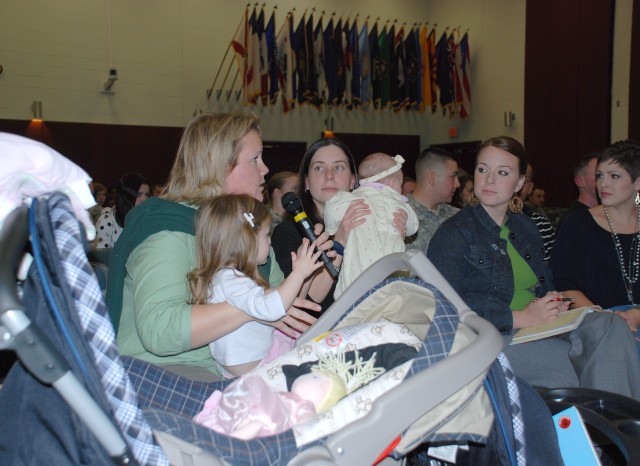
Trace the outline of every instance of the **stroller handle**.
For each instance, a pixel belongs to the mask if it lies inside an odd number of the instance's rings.
[[[3,259],[0,262],[0,316],[11,310],[22,310],[24,309],[17,295],[16,286],[16,275],[24,250],[28,236],[28,224],[27,219],[28,209],[24,204],[11,212],[5,220],[3,228],[0,231],[0,257]]]

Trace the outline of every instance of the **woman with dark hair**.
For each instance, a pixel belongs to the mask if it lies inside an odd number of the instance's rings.
[[[473,192],[474,180],[472,175],[465,174],[459,177],[459,186],[456,190],[453,200],[452,204],[456,207],[461,209],[466,206],[469,202],[470,197]]]
[[[321,138],[311,144],[304,155],[299,168],[297,193],[301,200],[303,208],[311,223],[316,226],[316,235],[323,230],[325,205],[338,191],[350,191],[358,187],[357,170],[354,159],[348,147],[337,138]],[[287,218],[273,231],[272,244],[278,262],[286,277],[291,271],[291,252],[297,251],[302,242],[303,236],[292,218]],[[371,211],[363,199],[353,200],[348,208],[333,238],[333,247],[335,255],[331,254],[334,265],[339,267],[342,262],[342,256],[349,234],[352,230],[365,222]],[[323,267],[313,276],[308,295],[309,299],[321,304],[322,310],[326,310],[333,302],[333,295],[336,282],[327,269]],[[399,209],[394,215],[393,223],[397,230],[404,233],[407,220],[407,213]]]
[[[601,204],[591,208],[577,210],[566,217],[559,232],[551,262],[555,286],[574,299],[575,306],[598,305],[604,308],[619,307],[630,311],[619,315],[627,320],[632,330],[637,331],[640,320],[640,230],[640,143],[627,140],[610,145],[598,158],[596,169],[596,187]]]
[[[317,224],[323,224],[324,204],[339,191],[349,191],[357,187],[357,171],[353,157],[347,146],[341,141],[335,138],[323,138],[317,140],[310,145],[302,159],[299,171],[297,192],[310,222],[316,226],[316,234],[322,229]],[[292,218],[287,218],[273,231],[272,242],[277,261],[286,277],[292,272],[291,252],[296,252],[302,243],[303,236]],[[334,243],[345,244],[350,231],[355,227],[365,222],[365,217],[372,213],[363,200],[352,202],[333,240],[335,252],[340,252]],[[336,282],[324,266],[313,277],[308,296],[325,310],[333,303],[333,290]],[[342,255],[334,254],[333,263],[339,267],[342,262]]]
[[[522,202],[516,195],[524,183],[528,160],[526,152],[519,142],[509,137],[504,136],[486,140],[478,153],[474,175],[474,194],[469,205],[439,226],[429,245],[428,256],[470,308],[489,321],[504,335],[507,345],[504,349],[516,374],[535,386],[551,388],[558,387],[583,387],[605,390],[640,399],[640,368],[631,333],[623,320],[613,313],[590,312],[577,329],[559,336],[522,344],[508,345],[514,329],[525,328],[555,320],[560,312],[567,310],[569,302],[562,301],[563,294],[553,290],[551,271],[543,260],[543,242],[535,223],[522,213]]]
[[[114,207],[105,207],[96,223],[96,248],[100,249],[105,248],[113,248],[124,227],[125,221],[125,217],[132,208],[142,203],[150,197],[150,184],[146,177],[138,173],[127,173],[119,179],[116,189],[116,202]]]

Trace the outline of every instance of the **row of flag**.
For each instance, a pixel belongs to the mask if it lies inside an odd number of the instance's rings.
[[[435,28],[430,29],[425,25],[418,25],[408,28],[395,22],[381,25],[376,21],[370,29],[367,21],[359,28],[358,19],[334,21],[333,15],[324,27],[324,16],[314,23],[313,14],[304,14],[298,24],[294,27],[293,11],[288,13],[284,23],[276,34],[275,8],[265,25],[264,9],[249,11],[248,6],[231,44],[242,80],[243,104],[277,105],[280,100],[285,112],[304,104],[345,108],[409,110],[435,113],[439,104],[443,114],[456,115],[465,118],[471,113],[471,65],[468,32],[460,38],[459,30],[445,31],[437,41]]]

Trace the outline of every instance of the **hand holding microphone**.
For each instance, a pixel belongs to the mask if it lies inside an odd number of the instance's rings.
[[[295,222],[304,236],[308,238],[312,242],[318,239],[313,230],[313,226],[310,222],[303,208],[302,203],[297,193],[289,192],[282,197],[282,205],[285,210],[292,215]],[[331,260],[323,250],[320,257],[333,278],[337,278],[339,271],[333,264]]]

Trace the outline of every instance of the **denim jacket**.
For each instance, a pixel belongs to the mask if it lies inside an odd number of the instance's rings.
[[[469,205],[442,224],[433,236],[428,249],[428,257],[471,309],[495,325],[499,331],[506,333],[513,329],[513,321],[511,311],[509,307],[514,293],[514,280],[511,262],[507,253],[507,242],[500,237],[500,228],[481,205],[473,207]],[[527,215],[508,212],[506,224],[510,231],[509,239],[516,250],[526,261],[538,278],[538,282],[533,291],[535,296],[542,296],[552,289],[553,284],[550,268],[543,262],[544,248],[541,236],[534,222]]]

